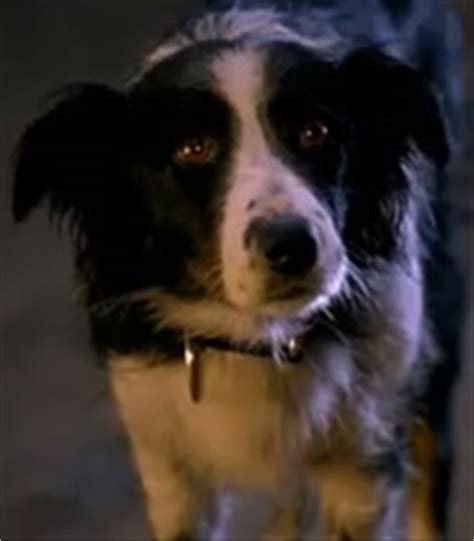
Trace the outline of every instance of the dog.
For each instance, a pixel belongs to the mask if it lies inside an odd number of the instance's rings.
[[[456,19],[437,2],[376,0],[365,2],[318,0],[307,2],[211,4],[160,41],[124,90],[88,82],[64,89],[54,106],[26,129],[17,150],[13,203],[14,218],[21,222],[44,199],[56,221],[68,224],[74,247],[77,295],[87,310],[94,347],[103,355],[143,487],[151,526],[158,540],[304,539],[365,540],[439,539],[445,531],[450,466],[449,407],[459,357],[457,335],[462,317],[462,280],[449,252],[445,197],[446,173],[459,99],[457,72]]]

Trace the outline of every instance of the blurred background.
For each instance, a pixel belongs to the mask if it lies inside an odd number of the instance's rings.
[[[74,305],[71,293],[72,272],[67,238],[60,238],[48,223],[44,212],[36,212],[26,226],[14,226],[9,213],[9,157],[15,142],[28,122],[38,114],[42,96],[68,82],[90,80],[120,85],[160,34],[198,1],[190,0],[0,0],[0,327],[0,407],[1,423],[0,456],[0,539],[69,539],[134,540],[151,538],[144,514],[139,484],[128,458],[126,441],[108,394],[106,374],[95,366],[87,341],[87,329],[80,309]],[[456,407],[457,457],[450,540],[474,539],[474,350],[472,296],[474,260],[474,0],[452,0],[460,14],[465,36],[464,72],[466,88],[464,111],[466,131],[464,152],[453,165],[453,196],[457,210],[455,249],[469,278],[468,289],[470,308],[464,333],[464,374],[458,386]]]

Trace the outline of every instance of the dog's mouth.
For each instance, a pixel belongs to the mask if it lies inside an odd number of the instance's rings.
[[[157,337],[170,332],[178,338],[178,343],[187,340],[200,347],[212,347],[215,340],[229,350],[246,352],[252,355],[265,355],[273,358],[277,361],[294,358],[301,353],[301,345],[309,325],[313,325],[314,321],[330,312],[332,304],[345,289],[346,277],[351,272],[343,258],[333,270],[323,274],[327,277],[322,283],[315,280],[297,281],[288,281],[284,287],[265,289],[258,301],[249,306],[240,306],[228,299],[223,288],[218,292],[196,292],[172,291],[167,288],[155,287],[138,291],[128,297],[128,301],[138,303],[143,309],[142,313],[152,325]],[[292,353],[292,345],[295,343],[298,347]]]
[[[223,289],[223,299],[226,304],[230,305],[239,312],[260,317],[269,317],[290,318],[297,317],[302,312],[316,311],[328,305],[343,289],[347,266],[343,250],[334,250],[330,258],[320,264],[314,265],[300,276],[290,276],[274,271],[266,265],[258,264],[245,266],[240,274],[235,272],[237,287],[228,287]]]
[[[311,287],[300,284],[296,284],[285,288],[281,291],[268,291],[265,298],[264,304],[281,303],[289,302],[287,303],[297,302],[313,296],[314,293]]]
[[[307,317],[328,306],[335,297],[342,291],[346,275],[346,265],[343,258],[329,273],[318,269],[303,280],[293,282],[289,281],[278,284],[270,280],[268,286],[261,290],[259,298],[251,306],[243,308],[262,316],[285,318],[300,317]]]

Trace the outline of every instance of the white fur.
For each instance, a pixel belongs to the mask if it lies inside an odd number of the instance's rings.
[[[199,404],[192,403],[189,396],[188,379],[184,363],[163,364],[152,368],[143,366],[133,358],[111,359],[112,385],[126,426],[131,438],[134,454],[140,470],[148,499],[149,515],[159,539],[170,539],[194,520],[197,511],[193,497],[203,504],[207,485],[215,490],[228,488],[252,492],[268,492],[273,506],[291,505],[292,494],[291,489],[296,478],[304,479],[302,472],[307,465],[301,454],[303,449],[301,427],[292,414],[290,390],[283,374],[269,363],[243,355],[206,352],[204,356],[201,383],[203,399]],[[246,530],[247,539],[252,538],[252,533]],[[219,518],[226,523],[225,517]]]
[[[268,314],[293,315],[303,308],[309,313],[308,305],[316,308],[327,303],[332,296],[338,293],[342,285],[344,275],[343,254],[342,246],[331,218],[323,206],[305,185],[270,149],[257,116],[263,90],[263,55],[250,48],[236,52],[227,52],[218,58],[213,67],[218,89],[233,109],[238,119],[240,128],[238,143],[229,177],[230,186],[224,206],[221,245],[223,280],[228,301],[240,309]],[[319,249],[318,263],[310,276],[304,279],[309,293],[301,299],[292,299],[290,303],[280,302],[270,305],[265,304],[265,297],[269,290],[275,290],[276,284],[274,278],[244,244],[245,231],[253,218],[270,216],[275,213],[291,213],[305,218],[310,225]],[[248,211],[251,204],[254,210]]]
[[[290,19],[272,8],[242,9],[236,7],[223,12],[208,13],[190,23],[184,32],[180,31],[173,35],[162,43],[147,57],[142,71],[147,71],[168,58],[187,48],[200,43],[216,40],[235,41],[245,40],[252,42],[255,46],[272,41],[276,41],[299,44],[329,58],[341,56],[341,50],[345,49],[344,40],[330,26],[318,21],[322,14],[320,10],[314,10],[310,13],[306,12],[299,17],[295,15]],[[307,18],[314,20],[312,26],[307,27]]]

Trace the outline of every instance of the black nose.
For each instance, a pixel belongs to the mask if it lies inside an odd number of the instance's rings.
[[[267,219],[257,219],[250,225],[246,235],[246,242],[254,242],[258,251],[266,260],[273,271],[288,276],[297,276],[306,273],[315,264],[317,256],[317,246],[315,240],[311,234],[307,223],[303,218],[296,216],[277,216]]]

